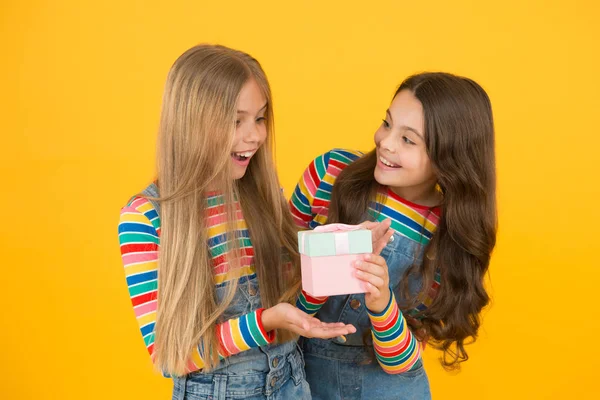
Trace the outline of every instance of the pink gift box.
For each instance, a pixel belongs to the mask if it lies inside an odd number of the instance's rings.
[[[365,284],[354,276],[354,269],[352,262],[362,258],[358,255],[350,255],[319,257],[310,257],[305,255],[301,255],[302,285],[303,289],[308,293],[313,296],[319,297],[348,294],[362,293],[366,292]]]
[[[317,228],[313,231],[299,233],[299,248],[301,256],[302,288],[311,295],[318,297],[362,293],[367,291],[364,282],[355,277],[355,268],[352,263],[357,260],[363,260],[363,255],[372,253],[371,232],[359,226],[354,226],[339,224],[331,224]]]

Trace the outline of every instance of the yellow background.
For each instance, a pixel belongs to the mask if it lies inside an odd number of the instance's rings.
[[[263,65],[272,84],[275,100],[279,173],[288,195],[308,161],[332,147],[368,149],[396,85],[407,75],[421,70],[442,70],[470,76],[485,86],[492,100],[496,121],[500,231],[491,269],[492,306],[486,311],[479,341],[468,349],[471,357],[460,374],[449,374],[440,369],[435,351],[426,351],[426,363],[435,399],[584,399],[598,396],[600,352],[597,340],[599,262],[597,236],[599,219],[598,158],[600,116],[599,9],[594,1],[371,1],[367,2],[283,1],[3,1],[0,7],[2,150],[0,165],[2,181],[0,240],[2,255],[0,302],[0,399],[167,399],[172,385],[153,372],[129,303],[118,249],[117,226],[119,208],[153,177],[156,133],[163,85],[169,67],[180,53],[198,42],[216,42],[251,52]]]

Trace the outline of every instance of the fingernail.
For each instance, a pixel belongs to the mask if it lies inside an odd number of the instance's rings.
[[[360,267],[362,263],[361,261],[355,261],[354,264],[355,267]]]
[[[365,260],[370,260],[371,258],[371,254],[366,254],[364,257]]]

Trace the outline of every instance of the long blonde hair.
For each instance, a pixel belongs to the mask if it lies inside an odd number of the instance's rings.
[[[158,182],[161,206],[161,238],[158,275],[158,303],[154,357],[154,363],[161,370],[174,375],[183,375],[194,347],[200,345],[206,370],[214,368],[218,362],[218,343],[215,324],[232,300],[237,287],[236,271],[240,265],[238,240],[235,236],[235,201],[239,200],[253,243],[255,264],[263,307],[270,307],[281,301],[292,301],[299,286],[296,230],[281,191],[273,159],[273,113],[271,91],[264,72],[258,62],[246,53],[215,45],[199,45],[188,50],[176,60],[169,73],[164,93],[158,140]],[[267,100],[267,139],[254,156],[243,178],[233,181],[230,157],[235,130],[236,105],[242,87],[250,79],[255,79]],[[207,239],[207,223],[205,218],[206,194],[209,186],[223,194],[227,217],[227,257],[231,270],[228,294],[219,305],[216,298],[213,270]],[[278,340],[291,340],[291,333],[278,332]],[[287,255],[291,260],[291,268],[284,269],[282,261]]]

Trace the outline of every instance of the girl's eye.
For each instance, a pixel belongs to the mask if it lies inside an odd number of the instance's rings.
[[[241,123],[241,121],[240,120],[236,120],[236,127],[238,127]]]
[[[408,138],[409,137],[403,136],[403,141],[408,144],[413,145],[415,145],[415,143]]]
[[[382,122],[383,120],[383,124],[385,128],[389,129],[390,127],[390,125],[387,120],[383,119]]]
[[[258,123],[261,123],[265,121],[266,121],[266,117],[260,117],[256,119],[257,124]]]

